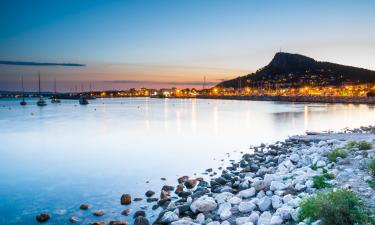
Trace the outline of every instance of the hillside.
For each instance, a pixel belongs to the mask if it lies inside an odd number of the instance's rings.
[[[248,86],[255,86],[261,84],[269,83],[274,86],[283,87],[298,87],[306,85],[321,85],[325,86],[330,85],[341,85],[347,83],[371,83],[375,82],[375,71],[349,66],[342,65],[328,62],[320,62],[308,57],[298,54],[279,52],[274,57],[270,63],[256,72],[230,80],[219,83],[217,86],[221,87],[230,88],[228,87],[236,88]]]

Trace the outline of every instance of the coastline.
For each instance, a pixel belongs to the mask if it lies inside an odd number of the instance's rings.
[[[290,102],[323,103],[336,103],[357,104],[375,104],[375,97],[343,97],[321,96],[265,96],[267,95],[261,96],[254,95],[242,96],[217,96],[199,95],[195,98],[200,99],[210,99],[233,100],[238,100],[261,101],[271,101]],[[178,98],[180,97],[175,97]]]
[[[160,190],[145,190],[145,203],[153,210],[161,210],[156,219],[149,216],[146,209],[132,209],[131,201],[143,201],[126,194],[121,195],[120,203],[125,206],[124,211],[118,213],[128,220],[133,217],[135,225],[163,224],[180,225],[196,225],[200,224],[213,225],[271,225],[292,224],[306,225],[308,221],[300,221],[299,214],[301,201],[321,191],[333,189],[349,189],[365,201],[371,216],[375,216],[375,204],[375,187],[370,187],[370,181],[375,179],[367,169],[366,165],[370,159],[375,159],[375,125],[341,132],[325,133],[317,133],[313,135],[304,135],[292,136],[285,140],[269,144],[262,144],[243,152],[240,160],[231,160],[231,165],[225,168],[220,168],[216,170],[209,168],[204,172],[210,176],[211,180],[205,180],[200,177],[181,176],[176,182],[168,181],[168,185],[164,185]],[[96,210],[92,212],[98,219],[90,224],[97,225],[112,224],[110,225],[129,224],[124,220],[99,220],[105,212]],[[347,157],[337,157],[334,161],[329,160],[328,154],[338,148],[347,148]],[[371,147],[365,150],[355,146],[347,147],[352,141],[359,142],[365,141],[371,144]],[[324,177],[329,174],[330,178],[324,180],[326,187],[317,187],[315,183],[315,177]],[[79,222],[82,218],[70,217],[69,222]],[[89,204],[81,204],[81,210],[91,209]],[[314,225],[322,223],[318,221],[312,221]]]

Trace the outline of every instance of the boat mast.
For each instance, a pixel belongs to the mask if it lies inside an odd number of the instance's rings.
[[[41,100],[41,85],[40,76],[40,72],[38,72],[38,84],[39,96]]]
[[[22,83],[22,91],[23,103],[25,101],[24,92],[24,86],[23,75],[21,79]]]

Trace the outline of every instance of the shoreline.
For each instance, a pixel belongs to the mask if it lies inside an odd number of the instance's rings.
[[[375,104],[375,97],[342,97],[320,96],[262,96],[250,95],[248,96],[197,96],[196,99],[210,99],[233,100],[237,100],[260,101],[269,101],[288,102],[311,103],[334,103],[357,104]]]
[[[92,221],[92,225],[127,225],[129,220],[134,219],[134,225],[164,224],[173,225],[196,225],[200,224],[213,225],[306,225],[305,221],[300,221],[298,215],[302,201],[320,191],[333,188],[342,189],[348,188],[366,202],[368,206],[375,206],[375,187],[370,187],[370,181],[374,179],[364,165],[371,159],[375,159],[375,125],[341,132],[325,133],[315,133],[311,135],[303,135],[291,136],[285,140],[253,147],[246,151],[241,152],[243,156],[238,160],[231,160],[231,164],[224,168],[220,167],[216,170],[209,167],[205,172],[212,178],[207,181],[200,177],[181,176],[176,182],[168,181],[169,185],[165,185],[159,190],[145,190],[144,200],[148,207],[131,209],[132,201],[142,201],[142,198],[134,198],[129,194],[122,194],[120,204],[126,206],[122,212],[117,212],[126,220],[119,220],[99,219],[106,212],[91,209],[89,204],[82,204],[78,210],[89,210],[97,217],[97,221]],[[330,161],[327,155],[337,148],[346,148],[351,141],[366,141],[372,145],[369,149],[364,150],[354,147],[347,149],[348,156]],[[318,188],[315,183],[315,177],[322,177],[330,173],[331,178],[324,180],[328,187]],[[156,219],[149,216],[146,208],[154,210],[161,210]],[[49,214],[41,214],[36,217],[39,222],[44,222],[50,219]],[[67,219],[72,223],[79,222],[85,218],[72,217]],[[375,208],[368,208],[371,215],[375,217]],[[320,224],[318,220],[311,224]]]

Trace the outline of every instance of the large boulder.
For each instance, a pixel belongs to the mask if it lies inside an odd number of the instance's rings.
[[[193,202],[190,207],[192,211],[193,212],[195,213],[200,212],[207,213],[217,208],[217,204],[213,198],[211,197],[206,196],[202,196]]]

